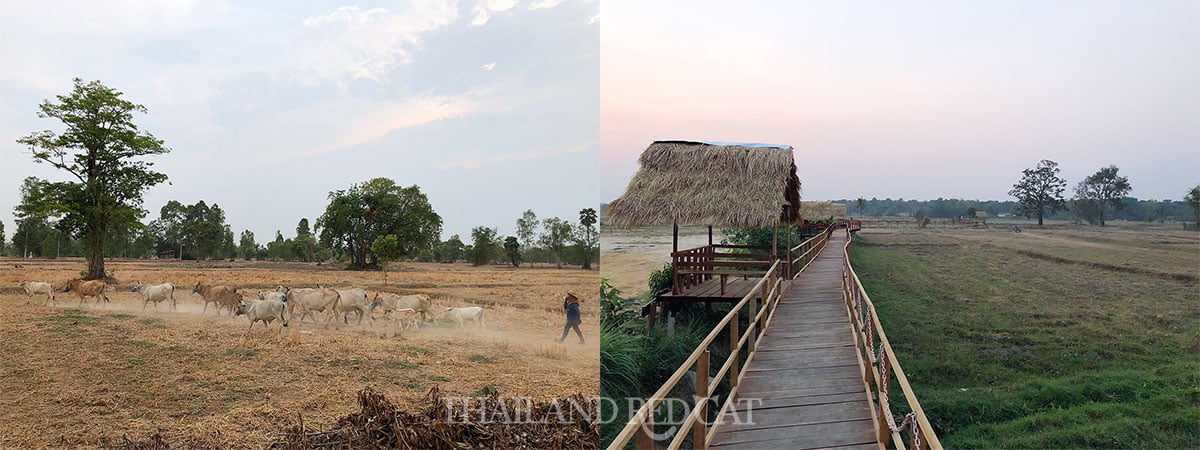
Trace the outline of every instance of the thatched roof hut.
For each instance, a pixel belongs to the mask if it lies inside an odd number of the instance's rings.
[[[611,225],[622,228],[677,224],[681,226],[703,225],[714,226],[771,226],[783,223],[793,223],[799,220],[800,186],[791,146],[682,141],[654,141],[640,156],[641,169],[632,178],[623,195],[609,204],[607,209]]]
[[[837,219],[841,219],[846,218],[847,210],[845,204],[834,204],[830,202],[816,201],[801,201],[800,214],[802,220],[816,221],[825,220],[830,218]]]

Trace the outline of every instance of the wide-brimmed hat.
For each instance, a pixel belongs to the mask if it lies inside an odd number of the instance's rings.
[[[566,298],[570,300],[581,301],[576,293],[572,291],[568,291],[566,294]]]

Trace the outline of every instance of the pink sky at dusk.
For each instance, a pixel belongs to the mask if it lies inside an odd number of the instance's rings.
[[[898,5],[880,2],[659,2],[609,1],[601,2],[601,201],[618,197],[637,168],[637,157],[652,140],[677,139],[774,143],[794,146],[805,199],[831,199],[859,197],[1004,199],[1021,170],[1047,158],[1059,162],[1070,185],[1101,167],[1115,163],[1130,180],[1137,198],[1179,198],[1200,180],[1200,63],[1198,52],[1200,15],[1196,2],[923,2]]]

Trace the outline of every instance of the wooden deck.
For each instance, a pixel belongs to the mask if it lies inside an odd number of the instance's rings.
[[[846,238],[836,232],[820,256],[794,280],[793,288],[780,301],[762,339],[758,342],[757,355],[744,369],[746,373],[735,399],[733,410],[725,414],[710,443],[710,447],[729,448],[879,448],[875,422],[855,345],[853,330],[842,294],[842,263]]]

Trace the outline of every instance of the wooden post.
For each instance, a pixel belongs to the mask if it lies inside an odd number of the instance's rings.
[[[747,350],[748,353],[753,353],[756,349],[756,336],[759,330],[755,327],[756,321],[755,316],[757,312],[757,300],[752,294],[749,304],[750,309],[748,319],[747,332],[750,333]]]
[[[777,225],[773,227],[772,246],[772,261],[776,260],[778,255],[777,248],[777,241],[778,227]]]
[[[654,328],[657,311],[657,301],[651,301],[649,307],[650,305],[650,312],[647,318],[647,323],[648,331]]]
[[[649,408],[647,417],[642,426],[636,434],[636,448],[639,450],[654,450],[655,440],[650,434],[654,429],[654,408]]]
[[[775,278],[770,272],[765,279],[766,280],[761,289],[761,295],[763,299],[763,307],[764,309],[768,307],[770,303],[769,297],[771,288],[773,285],[773,278]],[[764,313],[764,317],[758,320],[755,334],[758,335],[762,333],[763,329],[764,321],[766,317]],[[756,341],[755,337],[751,337],[752,341]],[[755,351],[756,349],[756,342],[755,344]]]
[[[673,223],[673,243],[672,252],[678,252],[678,227],[677,223]]]
[[[730,356],[732,358],[737,358],[738,357],[736,353],[739,339],[740,340],[739,332],[738,315],[735,313],[733,317],[729,322]],[[738,385],[738,367],[739,361],[735,359],[730,366],[729,372],[730,376],[730,388],[732,389]]]
[[[785,235],[787,251],[786,253],[787,261],[787,270],[786,275],[788,279],[792,278],[793,274],[793,269],[792,264],[793,260],[790,242],[790,226],[785,228],[786,232],[786,237]]]
[[[696,392],[697,402],[695,408],[699,410],[698,419],[693,426],[693,448],[698,449],[706,449],[708,446],[706,441],[707,423],[707,406],[710,393],[709,384],[710,352],[706,348],[697,361],[696,376]]]
[[[713,230],[711,225],[709,225],[708,228],[708,245],[711,246],[713,245],[713,238],[712,230]]]

